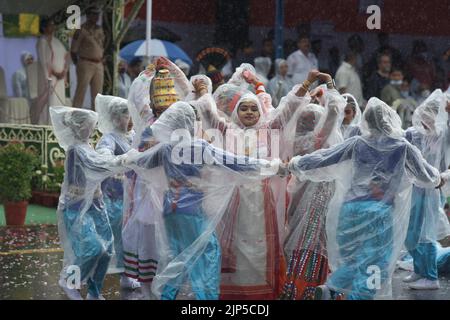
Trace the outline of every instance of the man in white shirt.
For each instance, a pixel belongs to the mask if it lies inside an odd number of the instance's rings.
[[[309,72],[314,69],[318,69],[318,61],[315,55],[310,51],[311,47],[310,39],[306,36],[300,36],[297,45],[299,49],[291,54],[287,59],[289,74],[292,78],[293,84],[299,84],[306,80]]]
[[[340,93],[349,93],[353,95],[357,101],[358,105],[363,107],[364,100],[362,90],[362,86],[360,78],[356,68],[357,62],[357,55],[353,52],[348,52],[346,55],[344,60],[341,65],[337,70],[335,78],[336,86]]]

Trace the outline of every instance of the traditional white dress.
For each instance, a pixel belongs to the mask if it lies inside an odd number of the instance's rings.
[[[38,40],[36,46],[38,59],[38,96],[32,103],[31,113],[32,123],[37,124],[46,125],[50,125],[49,110],[49,106],[61,106],[66,105],[65,84],[64,79],[57,79],[52,73],[52,71],[59,73],[65,69],[67,64],[68,52],[60,40],[52,36],[51,40],[44,36],[41,36]],[[49,79],[51,80],[49,84]]]

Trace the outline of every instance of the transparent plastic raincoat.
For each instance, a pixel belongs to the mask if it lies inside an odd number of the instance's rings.
[[[260,76],[252,65],[247,63],[243,63],[240,67],[236,68],[236,70],[230,79],[226,84],[236,86],[244,90],[248,90],[256,94],[260,101],[261,105],[264,115],[270,114],[275,109],[272,105],[272,97],[267,93],[265,88],[268,84],[263,82],[260,78]],[[245,77],[252,78],[256,78],[257,82],[254,86],[248,83]]]
[[[157,209],[150,200],[158,195],[152,195],[144,182],[134,172],[130,170],[125,181],[123,233],[122,233],[124,253],[125,275],[138,280],[142,283],[146,283],[145,292],[149,294],[149,287],[158,267],[159,253],[156,244],[156,234],[154,218]],[[128,99],[129,112],[131,116],[135,133],[131,146],[135,150],[144,151],[157,143],[149,127],[157,120],[152,109],[152,99],[150,92],[152,81],[156,73],[155,69],[150,67],[139,75],[132,83]],[[155,61],[157,67],[162,66],[169,69],[171,77],[174,78],[175,90],[182,101],[193,92],[193,88],[184,74],[178,67],[166,59]],[[161,199],[163,194],[158,194]]]
[[[98,153],[109,155],[122,155],[131,149],[132,133],[128,131],[128,126],[130,119],[127,100],[119,97],[98,94],[95,100],[95,107],[99,117],[98,129],[103,134],[101,138],[97,143],[95,148]],[[124,191],[123,186],[125,175],[122,173],[108,178],[103,182],[101,187],[105,204],[112,230],[114,239],[114,252],[109,271],[111,273],[124,271],[123,256],[122,233],[123,207],[123,197]]]
[[[153,136],[159,143],[141,154],[127,159],[126,163],[143,179],[150,190],[151,202],[155,209],[154,221],[157,238],[157,246],[160,253],[158,268],[152,284],[152,291],[158,298],[171,300],[177,298],[180,293],[187,294],[188,298],[205,299],[218,299],[220,290],[221,249],[216,230],[223,219],[233,187],[244,182],[254,183],[276,173],[278,169],[278,161],[255,160],[244,156],[235,156],[194,137],[194,123],[196,118],[194,110],[187,102],[176,102],[151,126]]]
[[[443,209],[446,200],[441,189],[413,187],[411,214],[405,246],[413,258],[414,272],[424,278],[438,280],[437,255],[438,247],[436,241],[444,238],[450,234],[450,225]],[[446,96],[439,88],[431,94],[415,111],[412,118],[413,126],[406,131],[405,136],[407,140],[418,148],[428,163],[443,173],[447,170],[446,152],[450,147],[450,131],[448,125],[448,115],[445,110],[446,104]]]
[[[325,284],[334,291],[345,293],[348,299],[390,298],[392,276],[399,253],[406,236],[410,207],[412,184],[425,188],[435,188],[440,182],[439,171],[426,162],[419,150],[404,139],[399,116],[387,105],[377,98],[371,98],[364,112],[361,128],[362,136],[353,137],[328,149],[319,150],[308,155],[293,158],[289,165],[289,170],[301,180],[307,179],[318,182],[325,181],[335,181],[336,185],[334,195],[328,206],[326,221],[327,238],[327,251],[332,272]]]
[[[100,188],[101,182],[107,178],[124,172],[125,168],[120,165],[122,156],[107,155],[96,152],[89,143],[89,137],[93,133],[97,120],[97,113],[92,111],[67,107],[50,107],[50,114],[54,132],[60,145],[66,151],[65,164],[65,173],[57,212],[58,218],[58,229],[64,253],[63,269],[61,273],[61,280],[65,281],[78,267],[81,283],[88,283],[88,293],[97,298],[101,293],[104,278],[107,271],[113,248],[113,237],[110,223]]]
[[[294,175],[290,180],[287,188],[289,199],[287,211],[287,224],[286,235],[283,246],[284,252],[284,258],[280,274],[282,287],[281,298],[297,300],[311,299],[316,286],[324,283],[329,271],[327,258],[325,225],[328,207],[335,190],[335,182],[316,182],[304,180],[300,180]],[[322,149],[343,141],[340,128],[346,103],[336,90],[325,90],[322,98],[324,106],[313,104],[306,105],[298,111],[299,115],[296,125],[294,144],[294,155],[305,155],[317,150]]]

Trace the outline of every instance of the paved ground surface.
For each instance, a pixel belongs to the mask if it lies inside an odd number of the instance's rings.
[[[59,247],[56,226],[52,225],[37,225],[12,228],[0,227],[0,300],[9,299],[66,299],[64,293],[58,286],[57,281],[62,261],[62,252]],[[450,277],[444,277],[440,278],[441,289],[430,291],[417,291],[409,290],[401,280],[409,272],[399,270],[394,273],[393,286],[393,298],[400,300],[450,300]],[[121,291],[119,287],[119,275],[107,275],[105,282],[104,296],[108,299],[139,299],[141,294],[139,290],[134,291]],[[81,294],[86,294],[84,289]]]

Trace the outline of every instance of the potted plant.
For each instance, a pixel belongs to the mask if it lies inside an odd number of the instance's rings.
[[[52,207],[56,208],[58,204],[59,197],[62,183],[64,175],[64,164],[63,159],[59,159],[55,161],[55,165],[53,168],[53,173],[49,173],[47,165],[42,165],[39,170],[35,171],[33,179],[33,203],[48,207]]]
[[[31,180],[33,176],[33,172],[38,161],[38,156],[32,152],[26,149],[22,143],[13,141],[5,146],[0,148],[0,200],[4,206],[5,216],[7,225],[23,225],[25,221],[28,202],[31,196]]]

